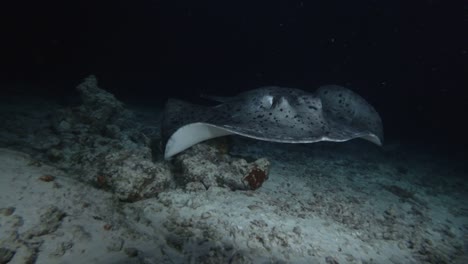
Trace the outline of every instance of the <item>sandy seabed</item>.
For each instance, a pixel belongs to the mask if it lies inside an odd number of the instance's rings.
[[[257,190],[237,190],[213,185],[206,189],[191,189],[179,184],[168,185],[154,195],[132,200],[124,200],[113,191],[88,181],[86,176],[79,177],[62,163],[55,161],[49,151],[36,147],[51,138],[44,129],[44,120],[63,106],[36,98],[31,98],[26,101],[3,103],[0,117],[6,119],[0,131],[0,257],[0,263],[458,263],[467,263],[468,237],[468,187],[466,183],[466,166],[461,159],[440,155],[422,147],[396,142],[389,142],[381,149],[361,140],[344,143],[321,143],[306,145],[287,145],[233,138],[228,155],[236,157],[262,157],[268,159],[271,165],[268,179]],[[153,132],[158,130],[160,108],[127,107],[135,114],[128,117]]]

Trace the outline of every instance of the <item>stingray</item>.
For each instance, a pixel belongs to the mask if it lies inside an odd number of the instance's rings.
[[[283,143],[312,143],[322,141],[342,142],[357,138],[365,139],[380,146],[383,142],[383,129],[380,116],[370,104],[360,96],[347,88],[335,85],[321,86],[316,92],[312,93],[298,89],[273,86],[260,88],[244,92],[232,97],[224,97],[204,96],[220,103],[215,106],[204,106],[192,104],[176,99],[169,99],[164,110],[162,125],[162,136],[165,147],[164,156],[168,159],[198,143],[209,139],[229,135],[237,135],[259,140]]]

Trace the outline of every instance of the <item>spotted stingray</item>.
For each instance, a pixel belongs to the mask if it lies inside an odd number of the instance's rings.
[[[370,104],[360,96],[346,88],[334,85],[320,87],[316,92],[312,93],[297,89],[272,86],[259,88],[245,92],[233,97],[207,97],[221,103],[213,107],[196,105],[175,99],[169,99],[165,107],[162,128],[163,143],[165,143],[165,159],[168,159],[198,143],[208,139],[233,134],[255,139],[273,142],[288,143],[310,143],[322,141],[342,142],[356,138],[362,138],[370,141],[378,145],[382,145],[383,139],[383,129],[380,116]]]

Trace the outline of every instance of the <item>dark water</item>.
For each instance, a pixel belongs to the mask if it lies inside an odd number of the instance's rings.
[[[368,100],[382,116],[387,139],[413,141],[422,141],[454,150],[467,141],[463,127],[467,81],[467,3],[440,0],[426,1],[318,1],[241,1],[231,2],[207,1],[166,1],[146,0],[130,3],[126,1],[59,1],[10,3],[2,8],[3,25],[1,41],[2,53],[0,80],[3,93],[31,93],[54,97],[76,97],[75,87],[86,75],[93,74],[97,76],[102,87],[113,93],[122,101],[140,104],[163,104],[168,97],[177,97],[197,102],[200,93],[230,95],[267,85],[277,85],[313,91],[321,85],[338,84],[350,88]]]

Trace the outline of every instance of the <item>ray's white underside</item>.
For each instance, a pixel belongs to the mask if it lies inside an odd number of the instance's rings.
[[[372,142],[380,146],[381,142],[377,136],[371,133],[365,133],[357,134],[353,137],[341,140],[332,139],[325,136],[312,140],[277,139],[273,139],[261,137],[258,137],[233,131],[228,128],[221,127],[206,123],[200,122],[192,123],[181,127],[173,133],[167,142],[164,155],[166,160],[200,142],[210,139],[228,135],[236,134],[242,136],[259,140],[281,143],[310,143],[322,141],[344,142],[356,138],[362,138]]]

